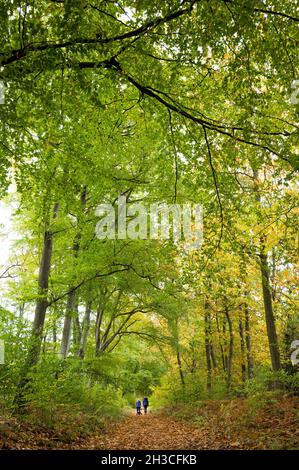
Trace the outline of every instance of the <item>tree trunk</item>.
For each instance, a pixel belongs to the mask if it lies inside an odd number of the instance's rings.
[[[227,388],[230,389],[231,388],[232,370],[233,353],[234,349],[234,343],[233,326],[232,322],[227,305],[225,307],[225,315],[228,323],[229,329],[229,350],[227,360],[227,380],[226,378]]]
[[[32,328],[31,339],[24,367],[22,371],[17,394],[14,401],[19,408],[25,404],[24,395],[26,385],[29,383],[28,374],[31,368],[37,364],[40,356],[46,312],[48,305],[48,289],[51,263],[53,242],[53,232],[48,228],[48,224],[46,224],[44,235],[42,254],[40,262],[38,282],[39,296],[36,303],[34,319]],[[53,211],[53,219],[56,219],[59,205],[55,203]]]
[[[96,322],[95,329],[95,348],[96,356],[100,354],[101,348],[102,339],[101,336],[101,326],[104,314],[104,309],[101,307],[100,306],[97,310]]]
[[[245,341],[246,345],[247,365],[247,374],[249,381],[253,376],[253,363],[251,353],[251,343],[250,328],[250,324],[249,311],[247,303],[245,303],[244,311],[245,315]]]
[[[270,351],[272,370],[275,372],[281,369],[280,355],[277,335],[272,300],[272,294],[270,284],[270,273],[265,245],[266,240],[266,236],[265,234],[260,237],[260,251],[259,255],[261,276],[262,280],[262,288],[264,305],[266,324],[269,347]],[[261,197],[258,184],[258,171],[254,170],[254,191],[256,200],[259,205],[261,209]]]
[[[226,363],[225,359],[223,346],[221,337],[221,333],[220,329],[218,315],[216,311],[216,323],[218,335],[219,344],[220,348],[221,356],[222,367],[224,372],[226,372]]]
[[[227,372],[228,366],[228,343],[227,339],[226,320],[226,316],[224,315],[223,317],[222,332],[224,340],[223,354],[224,356],[225,372]]]
[[[206,355],[207,375],[207,391],[209,392],[211,391],[212,383],[212,372],[211,353],[210,332],[210,325],[209,318],[210,314],[209,309],[209,304],[206,300],[204,307],[205,315],[204,313],[205,325],[205,351]]]
[[[185,386],[184,374],[183,373],[181,360],[179,348],[179,344],[178,346],[177,353],[177,361],[179,372],[181,382],[182,386]]]
[[[57,332],[56,317],[53,321],[52,329],[53,345],[53,351],[56,352],[57,336]]]
[[[242,382],[245,383],[246,379],[246,368],[245,349],[244,329],[241,313],[240,311],[239,314],[239,327],[240,341],[241,361],[241,372]]]
[[[279,371],[281,367],[280,356],[279,348],[274,315],[272,301],[272,297],[269,276],[269,268],[268,263],[267,256],[264,249],[264,241],[262,238],[261,242],[260,261],[260,265],[262,280],[262,287],[264,304],[266,323],[269,346],[271,359],[272,369],[274,371]]]
[[[69,350],[71,339],[72,320],[78,318],[78,313],[77,298],[76,291],[73,286],[70,286],[65,316],[64,320],[63,333],[61,343],[61,355],[64,360],[67,357]],[[74,239],[73,246],[73,254],[75,260],[78,256],[79,249],[80,247],[81,231],[79,230]],[[81,204],[83,214],[86,204],[86,186],[81,194]],[[74,339],[76,343],[76,338],[74,335]],[[74,328],[76,333],[75,327]]]
[[[73,331],[73,341],[74,351],[78,351],[80,347],[82,334],[82,329],[80,323],[78,306],[77,299],[76,300],[76,304],[74,308],[72,319]]]
[[[81,338],[79,351],[78,352],[78,356],[83,359],[85,355],[87,340],[90,326],[90,322],[91,306],[88,302],[86,305],[85,315],[83,321]]]
[[[67,356],[69,351],[71,336],[71,334],[72,318],[75,312],[76,306],[77,308],[76,299],[76,291],[72,289],[68,295],[66,311],[64,321],[63,331],[61,343],[61,355],[64,360]]]

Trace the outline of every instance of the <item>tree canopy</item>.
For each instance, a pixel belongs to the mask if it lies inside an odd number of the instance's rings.
[[[5,97],[0,107],[1,198],[14,209],[12,218],[17,239],[2,270],[0,337],[5,341],[6,363],[0,366],[1,386],[5,402],[18,411],[32,403],[43,408],[46,402],[81,403],[82,407],[97,407],[100,400],[111,411],[110,393],[112,389],[121,407],[139,392],[160,397],[171,393],[174,401],[244,391],[262,376],[264,381],[298,390],[298,367],[290,361],[292,343],[299,338],[298,299],[298,126],[298,1],[228,0],[119,0],[0,0],[0,79]],[[154,203],[203,205],[203,246],[188,252],[184,243],[170,239],[129,238],[99,239],[96,234],[98,204],[117,206],[118,197],[124,196],[128,207],[138,201],[148,208]]]

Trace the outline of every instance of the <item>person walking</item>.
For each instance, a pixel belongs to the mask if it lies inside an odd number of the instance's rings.
[[[140,415],[141,413],[141,401],[138,399],[136,402],[136,414]]]
[[[143,403],[144,413],[147,414],[147,409],[149,405],[149,401],[148,398],[145,397],[143,400]]]

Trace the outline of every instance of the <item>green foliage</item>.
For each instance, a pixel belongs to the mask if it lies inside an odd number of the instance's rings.
[[[282,370],[278,372],[274,372],[265,367],[259,366],[261,367],[256,368],[254,378],[251,380],[246,382],[244,389],[244,391],[248,396],[260,398],[268,391],[273,390],[274,384],[278,384],[278,391],[294,392],[298,391],[299,387],[299,375],[295,373],[296,374],[291,374],[286,371]]]
[[[0,104],[0,196],[13,182],[13,222],[18,236],[10,255],[17,260],[13,276],[5,281],[1,293],[10,309],[0,308],[0,337],[6,344],[6,363],[0,366],[1,404],[11,409],[19,384],[28,382],[25,399],[51,423],[61,409],[102,417],[118,415],[122,407],[134,404],[136,397],[153,393],[155,406],[183,403],[197,404],[200,400],[245,394],[255,400],[277,381],[288,390],[298,390],[298,373],[269,375],[269,324],[278,347],[284,344],[284,370],[291,370],[289,357],[290,339],[297,339],[298,305],[295,293],[298,282],[296,271],[298,227],[297,207],[298,129],[298,105],[291,102],[291,84],[296,76],[298,3],[273,0],[267,9],[260,0],[243,2],[146,0],[90,3],[79,0],[58,2],[9,0],[0,2],[0,79],[6,86],[5,103]],[[104,203],[115,205],[120,194],[125,195],[128,205],[140,200],[146,208],[157,202],[204,205],[204,244],[201,250],[187,253],[185,245],[172,240],[128,239],[99,240],[95,235],[97,205]],[[261,286],[267,272],[268,302],[264,302]],[[271,303],[270,318],[265,326],[264,305]],[[255,367],[255,377],[248,382],[253,364],[265,364],[265,368]],[[264,274],[259,270],[262,254],[266,260]],[[35,340],[40,354],[30,355]],[[61,343],[67,346],[60,360]]]
[[[225,381],[220,378],[216,378],[212,391],[208,392],[206,388],[206,379],[201,372],[186,375],[184,379],[184,385],[178,380],[177,373],[173,371],[162,377],[161,385],[155,388],[152,401],[153,401],[155,406],[159,408],[166,408],[181,403],[192,404],[196,407],[201,400],[210,399],[221,399],[227,396],[227,391]]]
[[[20,316],[17,319],[12,312],[0,306],[0,338],[4,343],[4,348],[5,352],[4,357],[4,364],[0,364],[0,406],[4,408],[10,408],[12,404],[13,398],[17,388],[17,383],[28,345],[30,326],[29,322],[24,319]]]
[[[65,363],[53,356],[49,356],[41,361],[39,365],[32,369],[29,375],[30,380],[26,394],[27,407],[33,415],[44,421],[50,426],[59,424],[61,414],[76,416],[77,415],[84,415],[89,418],[93,417],[95,421],[98,425],[103,424],[109,419],[113,419],[120,415],[125,403],[120,390],[116,390],[112,385],[105,385],[98,381],[92,380],[86,370],[85,365],[82,361],[78,360]]]

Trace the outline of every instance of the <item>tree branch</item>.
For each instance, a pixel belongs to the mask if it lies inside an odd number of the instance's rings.
[[[5,66],[26,57],[31,52],[39,52],[54,49],[60,49],[75,46],[80,44],[87,45],[105,45],[114,42],[141,36],[161,25],[174,20],[192,11],[193,5],[201,0],[183,0],[180,6],[189,3],[188,8],[181,9],[177,10],[177,9],[172,10],[169,14],[164,17],[158,17],[153,20],[149,21],[138,28],[125,33],[108,38],[104,38],[98,34],[96,38],[76,38],[71,40],[58,42],[59,43],[50,43],[48,42],[40,45],[30,44],[23,48],[12,51],[10,56],[0,61],[0,66]],[[7,54],[1,53],[2,56]]]

